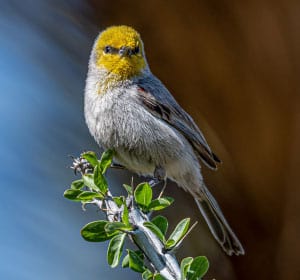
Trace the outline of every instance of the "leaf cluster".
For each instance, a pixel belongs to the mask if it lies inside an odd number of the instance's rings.
[[[82,178],[73,182],[70,187],[64,193],[65,198],[75,201],[80,201],[82,204],[100,202],[101,206],[109,201],[113,201],[118,208],[119,215],[109,220],[100,220],[91,222],[85,225],[81,230],[81,235],[86,241],[93,242],[103,242],[109,240],[107,252],[107,262],[112,267],[116,267],[119,263],[123,252],[124,242],[126,237],[134,235],[137,229],[135,224],[131,221],[131,210],[138,209],[147,216],[154,211],[159,211],[171,205],[175,199],[166,196],[154,198],[151,186],[147,182],[142,183],[135,187],[127,185],[123,185],[127,193],[127,197],[121,196],[111,196],[108,184],[105,177],[105,173],[112,163],[113,155],[113,151],[109,150],[102,154],[100,161],[94,152],[87,152],[82,154],[82,158],[88,162],[92,168],[93,172],[88,174],[82,174]],[[151,219],[146,219],[142,226],[151,231],[161,242],[165,251],[175,252],[183,240],[189,232],[190,218],[187,218],[180,221],[167,238],[168,227],[169,225],[167,218],[161,215],[158,215]],[[145,263],[145,256],[143,251],[126,249],[126,254],[122,261],[122,267],[127,267],[137,272],[142,274],[142,279],[153,279],[157,280],[164,279],[156,270],[151,271]],[[205,256],[200,256],[195,258],[189,257],[182,260],[180,268],[181,270],[181,279],[193,280],[200,279],[207,272],[209,264]]]

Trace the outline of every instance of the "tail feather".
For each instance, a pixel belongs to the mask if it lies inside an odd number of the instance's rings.
[[[233,231],[226,220],[218,204],[210,192],[209,192],[205,186],[201,193],[194,196],[201,213],[208,225],[210,230],[217,241],[221,246],[225,252],[229,255],[235,254],[236,255],[243,255],[244,251],[243,247]]]

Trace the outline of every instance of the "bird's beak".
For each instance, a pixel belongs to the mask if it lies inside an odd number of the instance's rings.
[[[128,47],[124,46],[120,48],[119,53],[119,54],[121,57],[128,56],[130,57],[132,55],[132,51],[130,47]]]

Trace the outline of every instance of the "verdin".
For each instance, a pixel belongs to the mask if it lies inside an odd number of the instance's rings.
[[[129,170],[142,175],[158,177],[162,179],[169,178],[193,196],[214,237],[228,255],[237,254],[244,254],[244,249],[226,220],[218,204],[205,185],[203,179],[200,168],[200,162],[212,169],[216,169],[220,159],[212,152],[203,135],[193,120],[180,106],[159,79],[152,74],[146,60],[143,43],[138,32],[127,26],[112,26],[100,33],[95,42],[91,53],[85,91],[85,114],[86,122],[91,133],[101,147],[114,150],[114,160]]]

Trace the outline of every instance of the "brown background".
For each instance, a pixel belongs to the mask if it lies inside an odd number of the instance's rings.
[[[214,1],[210,0],[200,1],[89,1],[93,15],[92,21],[101,29],[109,25],[126,24],[135,27],[141,34],[144,41],[148,61],[153,72],[163,81],[179,102],[194,118],[203,131],[211,146],[224,162],[217,173],[204,170],[206,180],[245,247],[246,255],[242,257],[226,257],[211,238],[205,226],[197,227],[187,241],[180,256],[205,254],[211,262],[211,269],[206,279],[300,279],[300,257],[299,236],[300,223],[299,158],[300,128],[299,93],[300,2],[291,0],[285,1]],[[197,219],[196,207],[190,197],[179,190],[169,187],[168,192],[175,196],[177,210],[169,209],[174,221],[187,215]]]

